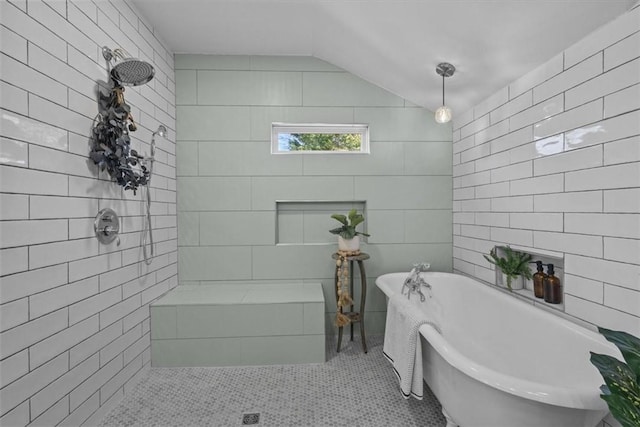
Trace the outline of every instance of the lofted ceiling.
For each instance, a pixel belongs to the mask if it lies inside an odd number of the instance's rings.
[[[435,66],[441,62],[450,62],[457,67],[455,75],[446,80],[446,102],[455,112],[462,113],[511,82],[554,56],[606,23],[630,9],[636,0],[131,0],[172,52],[237,55],[302,55],[320,58],[421,106],[434,110],[441,104],[442,78],[435,73]]]

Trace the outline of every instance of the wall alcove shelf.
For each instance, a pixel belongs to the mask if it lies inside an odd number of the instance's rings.
[[[546,266],[553,263],[555,271],[555,276],[559,278],[562,289],[563,299],[562,303],[556,304],[548,303],[542,298],[535,297],[533,289],[533,284],[532,280],[524,279],[524,288],[515,290],[510,292],[506,289],[506,285],[502,283],[502,275],[497,267],[495,270],[495,280],[492,284],[510,294],[518,297],[541,307],[548,309],[552,309],[556,311],[564,312],[564,288],[565,284],[564,269],[564,257],[560,254],[552,252],[542,251],[533,251],[527,248],[515,246],[511,246],[512,249],[532,255],[532,263],[530,264],[532,273],[536,271],[536,261],[541,261],[545,267],[545,273],[547,270]],[[503,255],[502,251],[505,246],[496,246],[499,255]]]

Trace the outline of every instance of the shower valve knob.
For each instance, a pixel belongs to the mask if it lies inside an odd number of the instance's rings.
[[[114,227],[110,225],[106,225],[102,230],[102,233],[103,231],[104,235],[109,236],[113,234],[115,234],[117,235],[119,231],[117,227]]]
[[[118,238],[118,246],[119,244],[119,236],[118,236],[120,229],[119,219],[116,213],[111,209],[106,208],[100,211],[97,216],[94,223],[94,229],[96,236],[101,243],[105,244],[109,244]]]

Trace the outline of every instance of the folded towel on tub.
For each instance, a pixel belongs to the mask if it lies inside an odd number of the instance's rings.
[[[386,325],[384,338],[383,353],[392,365],[395,372],[399,379],[401,392],[405,400],[412,396],[420,401],[423,397],[423,383],[422,354],[419,333],[420,326],[424,324],[431,324],[431,322],[419,305],[422,304],[417,296],[408,300],[406,295],[394,294],[389,299],[387,310]]]

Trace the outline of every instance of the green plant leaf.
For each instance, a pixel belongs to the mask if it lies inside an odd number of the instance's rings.
[[[486,260],[490,263],[493,264],[505,274],[505,275],[515,277],[522,275],[528,279],[532,277],[531,271],[529,267],[529,264],[532,258],[531,255],[526,253],[515,251],[508,246],[503,247],[504,257],[499,256],[495,247],[490,251],[489,256],[483,255]]]
[[[364,222],[365,221],[364,216],[360,214],[355,214],[357,215],[350,216],[350,225],[354,227]]]
[[[600,327],[598,327],[598,331],[609,341],[616,345],[621,352],[625,361],[632,371],[636,373],[636,375],[640,375],[640,339],[632,335],[622,331],[615,331]],[[640,381],[640,378],[636,378],[636,381]]]
[[[351,209],[348,213],[348,217],[351,224],[352,225],[353,225],[353,221],[354,217],[357,215],[357,210],[355,209]]]
[[[340,236],[344,239],[345,239],[349,240],[354,238],[356,235],[356,233],[354,229],[350,227],[346,227],[340,232]]]
[[[333,234],[339,235],[344,231],[344,227],[345,226],[329,230],[329,232]]]
[[[607,404],[612,414],[617,421],[621,423],[623,427],[636,427],[640,426],[640,410],[633,403],[621,396],[613,394],[609,395],[601,395],[601,397]]]
[[[344,225],[348,225],[347,218],[345,215],[339,214],[332,214],[331,217],[332,218],[338,221]]]
[[[590,361],[600,372],[610,392],[614,394],[631,390],[637,387],[635,376],[629,367],[623,362],[614,357],[609,355],[590,352],[591,354]]]
[[[590,361],[599,371],[605,382],[605,385],[601,386],[602,393],[601,397],[607,404],[614,417],[625,427],[635,427],[640,426],[640,386],[637,380],[637,373],[634,373],[628,365],[614,357],[609,355],[595,353],[591,352]]]

